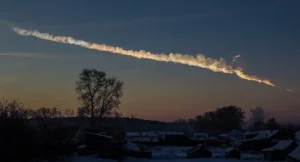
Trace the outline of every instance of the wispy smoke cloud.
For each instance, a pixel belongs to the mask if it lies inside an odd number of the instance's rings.
[[[44,59],[53,58],[60,58],[57,56],[50,55],[35,53],[17,53],[3,52],[4,53],[0,53],[0,56],[13,57],[17,57],[32,58],[46,58]]]
[[[256,76],[250,75],[244,73],[242,68],[233,66],[236,62],[236,59],[240,57],[239,55],[234,57],[232,62],[228,65],[225,59],[221,58],[218,60],[210,58],[200,54],[195,57],[191,55],[174,53],[166,54],[162,53],[158,54],[153,53],[142,50],[137,51],[124,49],[121,47],[116,47],[103,44],[98,44],[76,39],[72,37],[58,36],[54,36],[50,34],[46,33],[42,33],[36,30],[27,30],[13,26],[12,30],[18,34],[24,36],[33,36],[41,39],[68,44],[71,44],[79,46],[90,49],[118,54],[130,56],[141,59],[148,59],[157,61],[179,63],[177,64],[182,64],[204,68],[216,72],[220,72],[230,74],[235,74],[242,79],[253,81],[260,83],[263,83],[273,87],[277,87],[270,80],[262,79]]]

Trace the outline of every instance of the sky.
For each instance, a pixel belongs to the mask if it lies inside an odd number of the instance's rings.
[[[197,115],[227,105],[235,105],[240,107],[246,112],[258,106],[264,107],[267,117],[274,117],[283,122],[300,122],[300,116],[298,112],[300,108],[299,62],[300,56],[300,23],[299,19],[300,11],[300,1],[296,0],[283,1],[279,0],[253,0],[249,1],[231,0],[209,0],[205,1],[193,0],[188,1],[180,0],[153,0],[149,1],[131,0],[112,0],[108,1],[80,0],[49,1],[45,0],[0,0],[0,20],[9,22],[19,27],[31,30],[38,30],[60,36],[69,36],[90,42],[98,43],[121,47],[125,49],[150,51],[154,53],[179,53],[192,55],[203,54],[208,57],[216,59],[225,58],[229,63],[235,55],[240,55],[245,73],[257,76],[261,78],[270,80],[281,88],[276,88],[260,83],[240,79],[236,75],[213,72],[207,69],[185,65],[142,59],[87,49],[76,46],[47,41],[32,37],[21,36],[10,30],[6,24],[0,24],[0,97],[21,100],[27,108],[54,107],[63,109],[68,108],[76,110],[78,106],[75,84],[82,69],[87,68],[94,68],[105,72],[110,76],[115,76],[124,82],[124,94],[121,100],[120,110],[125,116],[133,114],[137,117],[141,118],[165,121],[170,121],[180,118],[192,118]],[[293,92],[284,91],[285,88],[293,89]]]

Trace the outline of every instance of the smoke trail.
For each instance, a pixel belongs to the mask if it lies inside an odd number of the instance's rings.
[[[294,90],[288,89],[284,89],[290,92],[294,92]]]
[[[230,74],[235,74],[242,79],[253,81],[260,83],[263,83],[270,86],[277,87],[269,80],[262,79],[255,76],[248,75],[243,72],[241,67],[236,68],[232,66],[236,61],[237,58],[241,56],[234,56],[232,64],[227,64],[225,59],[221,58],[218,60],[206,57],[200,54],[195,57],[187,54],[184,55],[176,53],[171,53],[168,55],[163,53],[159,54],[156,54],[142,50],[138,51],[126,50],[120,47],[116,47],[110,46],[104,44],[100,44],[92,43],[81,40],[77,40],[71,37],[59,36],[54,36],[50,34],[46,33],[42,33],[36,30],[27,30],[16,27],[13,27],[12,30],[18,34],[24,36],[33,36],[42,39],[51,41],[80,46],[85,48],[108,52],[118,54],[130,56],[141,59],[147,59],[165,62],[170,62],[182,64],[204,68],[216,72],[220,72]]]

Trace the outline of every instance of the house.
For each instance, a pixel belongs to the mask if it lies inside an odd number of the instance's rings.
[[[218,136],[221,140],[230,141],[230,142],[239,141],[244,139],[243,134],[241,131],[237,130],[232,130],[232,131],[225,133],[222,134]]]
[[[94,150],[99,149],[106,146],[107,145],[111,144],[110,143],[113,139],[113,137],[98,133],[95,133],[85,132],[86,140],[86,148],[90,150]]]
[[[244,139],[247,140],[257,140],[270,139],[278,133],[279,133],[279,130],[261,130],[263,131],[248,132],[244,133]]]
[[[141,138],[141,133],[139,132],[126,132],[125,137],[127,140],[133,141],[139,138],[140,136]]]
[[[204,146],[205,145],[200,144],[195,147],[187,151],[187,158],[211,158],[212,156],[212,155],[211,151]]]
[[[234,148],[228,148],[227,152],[226,153],[226,157],[229,158],[235,158],[240,159],[241,157],[241,152]]]
[[[300,130],[296,132],[295,135],[295,139],[299,146],[300,144]]]
[[[199,143],[197,141],[189,137],[182,132],[165,132],[162,136],[162,142],[163,140],[162,144],[164,145],[173,146],[195,146]]]
[[[102,152],[108,149],[107,148],[111,143],[113,139],[113,137],[109,136],[99,133],[97,133],[85,132],[85,145],[82,145],[78,147],[78,151],[80,155],[95,154]]]
[[[158,133],[150,132],[126,132],[125,138],[130,141],[134,142],[135,143],[145,144],[154,143],[158,143],[159,141],[159,135]]]
[[[196,141],[203,142],[210,137],[208,135],[207,133],[195,133],[194,132],[193,137]]]
[[[207,139],[204,144],[205,146],[210,147],[220,147],[228,144],[228,142],[221,140],[220,140],[217,138],[212,137],[208,139]]]
[[[242,151],[261,151],[262,149],[270,147],[274,145],[274,142],[273,141],[269,139],[260,140],[254,139],[250,139],[252,140],[246,140],[235,142],[230,143],[235,147]]]
[[[285,160],[290,152],[297,147],[297,144],[292,140],[282,140],[275,145],[271,147],[263,149],[262,151],[264,152],[264,159],[267,161],[280,161]]]
[[[299,146],[291,152],[288,156],[287,161],[290,162],[300,162],[300,146]]]

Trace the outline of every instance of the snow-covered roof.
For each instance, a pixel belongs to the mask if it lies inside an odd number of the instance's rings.
[[[222,137],[226,137],[230,136],[226,133],[222,133],[224,134],[220,134],[219,136]]]
[[[156,137],[159,135],[157,133],[153,132],[126,132],[126,136],[128,137],[129,136],[151,136]]]
[[[206,133],[194,133],[194,135],[203,135],[208,136],[208,134]]]
[[[98,136],[106,138],[113,139],[113,137],[99,133],[98,133],[84,132],[87,134],[89,134]]]
[[[300,141],[300,130],[295,133],[295,137],[297,141]]]
[[[158,138],[154,138],[144,137],[138,137],[134,138],[129,138],[131,139],[127,138],[127,140],[138,142],[158,142],[159,141]]]
[[[151,132],[142,132],[142,136],[147,136],[151,137],[149,136],[156,137],[159,135],[157,133]]]
[[[298,145],[300,145],[300,130],[298,131],[297,131],[295,135],[295,139]]]
[[[252,139],[261,139],[270,138],[275,135],[275,134],[279,132],[279,130],[261,130],[263,131],[248,132],[247,132],[243,135],[257,135]]]
[[[292,151],[289,155],[291,157],[297,160],[300,160],[300,146],[297,147],[297,148]]]
[[[165,135],[186,135],[182,132],[165,132]]]
[[[293,140],[283,140],[277,143],[277,144],[273,146],[262,150],[263,151],[271,151],[280,150],[284,150],[291,146],[293,142]]]
[[[209,137],[207,133],[194,133],[194,137],[197,138],[208,138]]]
[[[300,130],[298,130],[295,134],[295,136],[300,136]]]
[[[139,132],[126,132],[126,136],[141,136],[141,133]]]
[[[245,137],[247,135],[255,135],[259,133],[261,131],[257,131],[253,132],[248,132],[244,133]]]
[[[82,149],[86,148],[86,145],[80,145],[78,148],[78,149]]]
[[[258,133],[256,137],[253,138],[257,139],[261,139],[270,138],[275,135],[275,134],[279,132],[279,130],[264,130],[266,131],[261,131]]]
[[[127,140],[126,142],[125,149],[129,151],[140,151],[139,147],[135,144],[130,141]]]

